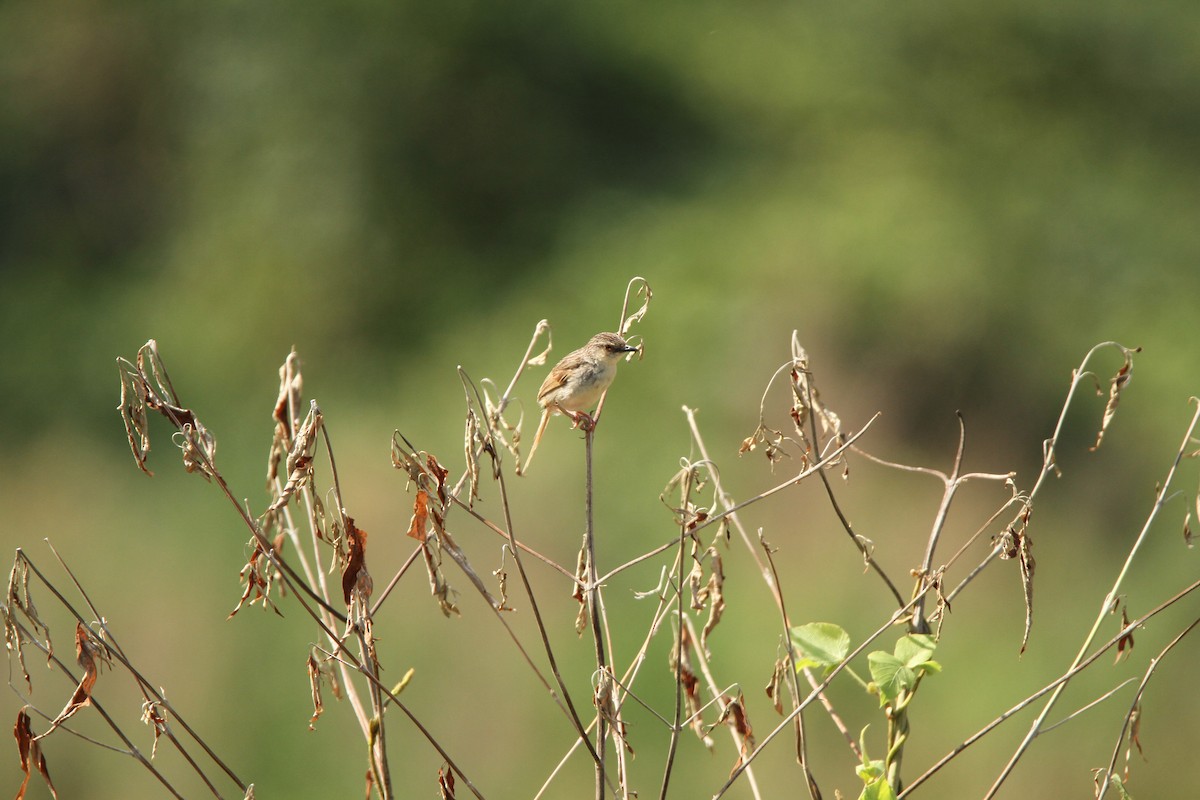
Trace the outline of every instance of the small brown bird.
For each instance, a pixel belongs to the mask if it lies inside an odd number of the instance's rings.
[[[586,411],[596,405],[615,377],[618,362],[627,353],[638,351],[616,333],[604,332],[593,336],[585,346],[566,355],[554,367],[538,391],[538,400],[543,412],[529,455],[521,471],[527,470],[551,415],[561,413],[571,418],[575,427],[589,428],[595,423]]]

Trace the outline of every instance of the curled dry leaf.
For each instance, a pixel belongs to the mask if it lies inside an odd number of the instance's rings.
[[[310,402],[310,409],[304,421],[297,432],[285,463],[288,479],[279,496],[269,507],[269,511],[276,511],[286,504],[296,491],[311,481],[313,476],[313,457],[317,436],[323,424],[323,415],[315,400]]]
[[[314,710],[309,723],[310,732],[315,730],[315,723],[324,711],[324,707],[321,692],[321,686],[323,673],[321,664],[313,653],[310,653],[306,664]]]
[[[167,732],[168,727],[163,704],[155,701],[147,701],[143,703],[141,721],[152,727],[154,736],[151,758],[155,758],[160,737]]]
[[[347,548],[346,558],[342,572],[342,586],[345,603],[349,606],[356,596],[365,601],[372,594],[373,584],[365,564],[365,553],[367,534],[364,530],[357,528],[352,518],[347,516],[345,536]]]
[[[604,667],[599,671],[593,698],[593,703],[598,713],[607,723],[611,732],[622,745],[628,753],[633,754],[633,749],[626,736],[627,730],[626,725],[620,715],[620,709],[617,700],[616,685],[609,667]]]
[[[709,615],[701,634],[701,641],[700,645],[704,652],[708,652],[707,639],[720,620],[725,607],[723,593],[724,577],[722,560],[719,553],[715,547],[709,547],[707,554],[709,558],[710,570],[709,578],[705,586],[695,596],[695,600],[701,608],[708,606]]]
[[[424,489],[419,489],[416,495],[413,513],[407,535],[420,542],[424,543],[427,537],[426,530],[428,519],[428,492]]]
[[[1128,384],[1132,377],[1133,355],[1141,350],[1140,346],[1132,349],[1122,348],[1124,359],[1122,366],[1110,380],[1109,394],[1099,431],[1095,442],[1089,450],[1095,451],[1100,447],[1104,436],[1116,412],[1120,399],[1121,393]]]
[[[713,726],[719,725],[723,723],[727,724],[735,731],[739,745],[739,756],[731,770],[731,775],[740,768],[754,748],[755,740],[752,727],[749,722],[744,703],[744,698],[740,690],[735,698],[725,694],[722,699],[723,709],[720,716]]]
[[[782,682],[788,668],[787,661],[783,658],[778,658],[775,663],[772,675],[765,689],[766,695],[771,701],[774,708],[778,714],[782,714],[782,703],[781,690]]]
[[[702,714],[703,705],[699,690],[699,680],[691,664],[691,651],[694,645],[686,625],[682,631],[682,645],[678,653],[675,648],[671,648],[669,656],[669,665],[672,672],[676,675],[682,689],[689,714],[688,719],[691,728],[707,749],[711,751],[715,744],[703,725]]]
[[[448,768],[448,764],[438,769],[438,782],[439,796],[440,800],[455,800],[455,780],[453,772]]]
[[[76,638],[76,646],[77,662],[84,672],[76,689],[61,712],[52,722],[46,732],[37,736],[38,740],[48,735],[82,708],[91,704],[91,694],[98,676],[97,660],[107,660],[107,652],[105,647],[83,623],[77,623]]]
[[[25,637],[15,618],[16,612],[20,612],[29,623],[35,633],[39,631],[45,638],[45,644],[48,655],[53,654],[53,645],[50,639],[48,626],[40,619],[29,590],[29,566],[22,552],[18,551],[13,563],[6,594],[7,602],[0,604],[0,613],[3,617],[6,647],[10,653],[15,653],[28,689],[32,691],[31,677],[26,666],[22,647]]]
[[[176,442],[182,450],[185,471],[198,472],[208,481],[214,474],[216,440],[191,410],[183,407],[167,375],[165,366],[159,357],[155,340],[151,339],[139,349],[135,364],[123,358],[117,359],[121,388],[121,401],[118,407],[126,429],[127,437],[137,465],[144,472],[151,474],[145,465],[150,448],[147,411],[158,411],[177,428]]]
[[[1022,641],[1019,653],[1023,654],[1027,646],[1032,624],[1033,580],[1036,563],[1031,553],[1032,543],[1027,531],[1032,508],[1027,504],[1017,519],[1005,532],[998,537],[997,543],[1001,548],[1000,559],[1016,559],[1019,564],[1025,603],[1025,623]]]
[[[36,768],[43,778],[53,797],[57,799],[58,795],[49,775],[47,761],[40,749],[39,738],[34,736],[31,729],[30,719],[26,709],[22,708],[18,715],[14,728],[14,736],[17,742],[21,766],[25,776],[14,800],[24,800],[33,768]]]

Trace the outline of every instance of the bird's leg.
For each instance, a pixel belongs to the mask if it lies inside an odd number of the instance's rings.
[[[572,427],[586,431],[590,431],[594,430],[595,422],[593,418],[584,411],[574,412],[564,410],[567,415],[572,419]]]

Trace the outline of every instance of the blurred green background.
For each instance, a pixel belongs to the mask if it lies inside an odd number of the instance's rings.
[[[1087,397],[1068,424],[1056,480],[1035,513],[1036,609],[1031,649],[1018,660],[1023,605],[1014,565],[1000,563],[954,605],[939,658],[946,670],[923,687],[905,767],[912,775],[1068,665],[1151,504],[1186,427],[1197,388],[1200,224],[1200,9],[1193,2],[787,3],[336,3],[8,2],[0,5],[0,510],[0,542],[51,568],[53,541],[145,672],[263,798],[360,796],[365,751],[346,708],[334,706],[310,734],[305,660],[313,633],[285,601],[286,619],[248,610],[230,622],[247,535],[216,489],[183,472],[160,425],[147,479],[133,467],[118,416],[115,361],[155,337],[182,397],[218,437],[217,462],[237,494],[260,512],[278,366],[294,344],[305,362],[305,389],[326,411],[349,511],[368,532],[377,587],[407,555],[410,499],[388,460],[393,428],[460,470],[463,395],[453,368],[506,385],[539,318],[554,324],[555,359],[616,322],[626,281],[644,275],[656,294],[642,326],[647,358],[623,367],[597,444],[599,559],[613,566],[672,536],[658,493],[691,447],[680,405],[694,406],[730,492],[747,498],[789,474],[735,451],[756,424],[760,392],[798,329],[825,397],[852,430],[884,411],[864,446],[885,458],[949,467],[961,409],[968,425],[967,467],[1033,479],[1073,367],[1096,341],[1146,348],[1105,447],[1088,455],[1103,401]],[[418,669],[406,698],[489,798],[532,797],[571,733],[464,579],[450,570],[465,617],[443,621],[420,574],[407,578],[379,621],[391,677]],[[818,487],[800,487],[747,515],[777,548],[793,620],[837,620],[861,638],[888,612],[888,598],[848,544]],[[941,489],[933,480],[889,474],[858,460],[841,492],[848,515],[898,580],[917,564]],[[711,642],[720,680],[741,682],[760,737],[778,722],[764,697],[780,626],[743,547],[726,552],[729,612]],[[560,562],[572,564],[581,523],[582,447],[557,419],[528,478],[512,487],[518,534]],[[1038,742],[1000,796],[1090,796],[1090,769],[1108,762],[1129,690]],[[1196,645],[1185,642],[1150,686],[1141,733],[1150,761],[1132,765],[1135,797],[1173,797],[1200,706],[1189,686]],[[1197,573],[1179,530],[1197,480],[1191,462],[1125,589],[1132,614],[1142,613]],[[157,796],[161,791],[129,760],[59,735],[45,743],[52,773],[64,797]],[[921,796],[980,796],[1030,721],[1023,716],[953,763]],[[587,708],[590,643],[574,639],[569,586],[549,572],[536,577],[576,700]],[[631,592],[654,587],[659,567],[647,564],[608,586],[620,660],[632,657],[651,613]],[[393,767],[404,796],[433,796],[438,757],[398,715],[392,718]],[[1195,613],[1195,601],[1140,634],[1133,661],[1080,681],[1054,719],[1131,674]],[[734,760],[722,732],[715,757],[685,737],[673,797],[708,797]],[[823,790],[858,794],[851,756],[826,719],[812,714],[814,762]],[[649,714],[631,710],[636,785],[646,797],[658,787],[665,736]],[[1003,488],[978,485],[953,510],[945,559],[1004,497]],[[758,766],[767,797],[800,792],[786,743],[776,743]],[[665,641],[654,643],[642,689],[665,714],[670,706]],[[848,683],[834,691],[854,732],[870,721],[879,757],[883,723]],[[482,573],[500,566],[495,539],[465,522],[459,535]],[[35,702],[53,714],[71,687],[33,662]],[[548,797],[588,797],[591,773],[576,758]],[[514,594],[515,626],[531,638],[528,609]],[[518,386],[530,412],[541,370]],[[15,752],[4,758],[7,786],[20,783]],[[481,511],[498,517],[498,495],[487,485]],[[23,701],[8,691],[0,713],[11,720]],[[775,394],[769,414],[782,425],[788,399]],[[1103,381],[1120,363],[1111,352],[1097,364]],[[54,629],[60,653],[70,653],[67,624]],[[137,701],[109,703],[136,721]]]

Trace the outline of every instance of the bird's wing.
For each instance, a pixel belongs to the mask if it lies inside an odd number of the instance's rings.
[[[566,383],[569,375],[569,371],[558,369],[554,369],[547,377],[540,388],[537,397],[540,404],[550,393],[560,388]]]

